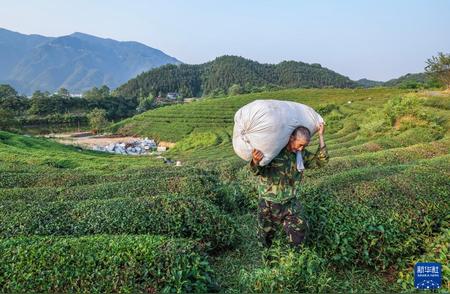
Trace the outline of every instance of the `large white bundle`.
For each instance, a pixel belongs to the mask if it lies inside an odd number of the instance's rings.
[[[310,130],[311,136],[317,131],[317,127],[320,123],[324,122],[322,117],[313,109],[306,105],[294,102],[274,100],[256,100],[239,109],[236,113],[234,119],[233,142],[233,148],[238,156],[247,161],[252,160],[252,149],[258,149],[264,154],[264,158],[260,163],[261,167],[267,164],[278,155],[281,150],[289,142],[289,137],[297,126],[304,126]]]

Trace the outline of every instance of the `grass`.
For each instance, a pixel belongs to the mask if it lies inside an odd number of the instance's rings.
[[[450,96],[429,96],[425,92],[411,93],[406,90],[380,88],[376,89],[295,89],[214,99],[155,109],[113,125],[111,129],[119,133],[145,136],[178,143],[165,156],[184,162],[182,167],[169,166],[154,157],[131,157],[94,152],[61,145],[48,140],[0,132],[0,249],[0,289],[5,292],[44,291],[48,292],[89,291],[134,291],[163,292],[218,291],[228,293],[255,292],[396,292],[413,290],[411,268],[417,260],[439,261],[448,265],[448,243],[450,200],[449,116]],[[244,162],[234,155],[231,142],[234,111],[251,101],[266,98],[298,101],[316,108],[328,122],[325,137],[331,158],[326,168],[306,170],[299,197],[305,208],[305,216],[311,226],[311,235],[300,253],[291,251],[281,233],[277,235],[275,246],[269,250],[260,248],[256,234],[256,193]],[[444,289],[448,290],[449,271],[444,269]],[[310,150],[316,150],[317,138],[313,137]]]

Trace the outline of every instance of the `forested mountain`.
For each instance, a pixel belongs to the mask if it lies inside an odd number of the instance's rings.
[[[221,94],[237,94],[241,92],[249,92],[250,88],[258,87],[264,89],[281,87],[286,88],[337,87],[342,88],[358,86],[352,80],[333,71],[323,67],[319,64],[310,64],[292,61],[285,61],[278,64],[262,64],[242,57],[225,55],[209,62],[197,65],[190,65],[184,64],[163,66],[143,73],[119,87],[115,92],[124,96],[145,96],[149,94],[156,95],[169,92],[179,92],[185,97]]]
[[[140,73],[165,64],[179,64],[178,60],[165,54],[161,51],[137,42],[122,42],[110,39],[101,38],[81,33],[74,33],[70,35],[55,38],[36,35],[26,35],[0,28],[0,84],[11,84],[19,93],[30,94],[36,90],[53,92],[60,88],[65,88],[74,93],[80,93],[96,86],[106,85],[111,88],[115,88]]]

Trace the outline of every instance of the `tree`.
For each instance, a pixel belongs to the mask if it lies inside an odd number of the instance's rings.
[[[185,97],[192,97],[193,95],[192,91],[188,86],[183,84],[183,85],[180,86],[179,91],[180,96]]]
[[[8,130],[15,126],[16,126],[17,122],[14,116],[13,112],[5,109],[0,109],[0,130]]]
[[[104,98],[108,97],[110,94],[110,88],[105,85],[104,85],[100,88],[94,87],[90,90],[89,90],[84,93],[83,92],[83,97],[89,100],[93,100],[97,99]]]
[[[428,59],[426,63],[427,63],[427,66],[425,67],[425,71],[429,74],[435,77],[444,84],[444,86],[448,89],[450,89],[450,54],[445,54],[439,51],[438,56],[432,56],[432,58]]]
[[[142,97],[140,98],[138,107],[136,109],[137,112],[140,113],[144,112],[154,107],[154,104],[155,100],[154,96],[150,93],[147,97]]]
[[[0,98],[4,98],[13,96],[17,96],[17,92],[14,88],[7,84],[3,84],[1,85],[0,86]]]
[[[49,96],[48,92],[41,92],[40,90],[36,90],[33,94],[31,99],[36,99],[49,97]]]
[[[32,115],[45,115],[51,112],[52,111],[50,107],[49,108],[50,101],[49,97],[47,94],[38,90],[33,93],[31,100],[30,98],[30,108],[28,109],[28,113]]]
[[[235,95],[242,94],[243,90],[241,86],[238,84],[233,84],[233,85],[229,87],[228,91],[228,95],[232,96]]]
[[[57,93],[60,96],[64,98],[69,98],[70,96],[70,92],[65,88],[60,88]]]
[[[226,96],[225,91],[221,88],[217,88],[213,90],[209,95],[210,97],[214,97],[214,98],[218,97],[222,97]]]
[[[0,85],[0,109],[9,111],[13,114],[18,115],[22,114],[28,109],[29,105],[29,99],[23,96],[18,95],[15,89],[9,85]]]
[[[70,97],[65,98],[57,94],[54,94],[50,96],[47,92],[43,93],[39,91],[35,91],[30,101],[30,107],[27,112],[32,115],[40,115],[42,116],[68,112],[71,107],[75,107],[77,100]]]
[[[0,98],[0,109],[3,109],[8,110],[18,115],[23,114],[26,112],[29,106],[29,101],[30,100],[25,97],[21,96],[10,96],[8,97]]]
[[[102,97],[106,97],[110,95],[110,88],[108,86],[104,85],[99,89],[99,90]]]
[[[88,121],[90,126],[94,132],[95,133],[104,128],[108,125],[108,122],[106,118],[106,111],[103,109],[95,108],[87,114]]]

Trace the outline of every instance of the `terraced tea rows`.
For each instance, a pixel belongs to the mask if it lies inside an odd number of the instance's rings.
[[[424,93],[413,94],[394,89],[323,90],[290,90],[215,99],[153,110],[119,123],[112,128],[120,132],[177,141],[176,147],[167,153],[170,158],[183,160],[184,167],[170,167],[150,157],[127,157],[80,150],[40,139],[0,132],[0,290],[5,291],[111,291],[188,292],[192,291],[255,292],[349,291],[362,292],[398,291],[414,287],[408,272],[413,261],[443,246],[448,239],[450,202],[449,112],[450,97],[444,96],[439,100]],[[305,171],[300,197],[311,228],[308,240],[300,253],[287,248],[281,232],[272,250],[259,249],[256,234],[256,194],[244,162],[235,156],[230,143],[234,112],[244,104],[259,98],[288,99],[308,104],[319,110],[327,122],[326,143],[331,157],[327,167]],[[441,250],[435,261],[448,262],[448,254]],[[313,138],[309,150],[316,150],[317,138]],[[260,256],[266,256],[271,262],[265,261]]]
[[[210,269],[204,252],[233,247],[240,241],[235,221],[224,210],[231,210],[216,178],[194,167],[171,167],[149,157],[125,157],[78,149],[57,144],[47,140],[27,137],[0,132],[1,173],[0,178],[0,233],[2,240],[2,264],[7,261],[0,275],[0,288],[4,291],[25,291],[40,289],[44,291],[96,290],[133,291],[155,287],[155,291],[163,290],[184,292],[194,289],[212,289],[216,287],[210,278]],[[59,258],[68,261],[75,257],[83,259],[77,264],[41,262],[33,257],[46,256],[51,259]],[[51,278],[25,282],[22,275],[36,276],[46,269],[55,274]],[[91,246],[93,242],[108,244],[103,247]],[[17,249],[35,253],[28,257]],[[120,272],[120,268],[129,262],[127,271]],[[35,264],[29,269],[19,269],[26,264]],[[156,274],[154,270],[163,270],[165,274]],[[6,275],[16,277],[5,282]],[[131,253],[132,260],[125,258]],[[76,273],[81,275],[74,279]]]

